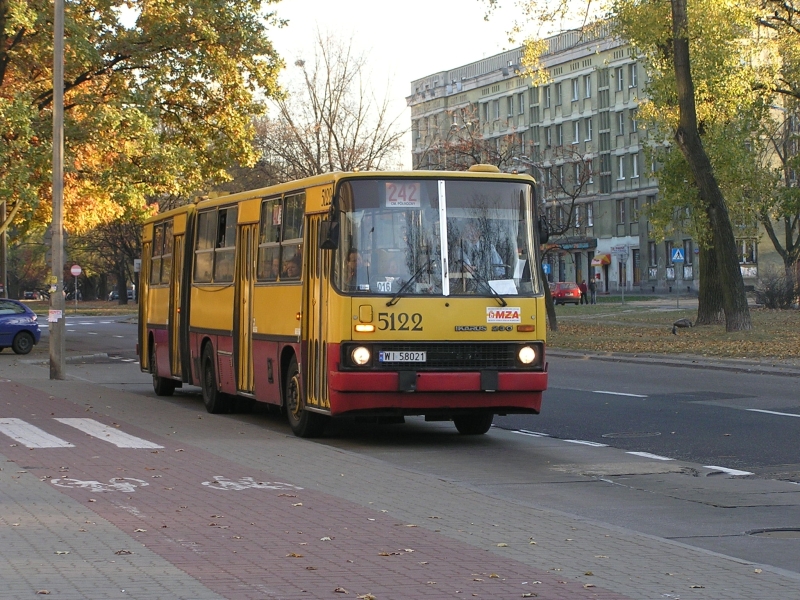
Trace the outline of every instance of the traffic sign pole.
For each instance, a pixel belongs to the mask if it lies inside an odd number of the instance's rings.
[[[75,277],[74,288],[74,294],[75,312],[77,315],[78,297],[78,278],[82,271],[82,268],[76,264],[71,267],[71,274]]]

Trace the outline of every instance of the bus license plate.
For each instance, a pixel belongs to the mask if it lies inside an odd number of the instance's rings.
[[[381,351],[379,354],[379,362],[426,362],[426,351]]]

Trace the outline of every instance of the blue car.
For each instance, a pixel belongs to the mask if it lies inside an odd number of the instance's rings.
[[[0,299],[0,350],[10,346],[16,354],[26,354],[30,352],[35,344],[39,342],[41,334],[36,314],[21,302],[9,299]]]

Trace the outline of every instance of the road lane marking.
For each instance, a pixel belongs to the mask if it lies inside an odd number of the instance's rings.
[[[594,390],[592,393],[611,395],[622,396],[642,398],[646,398],[649,396],[638,394],[626,393],[611,391]]]
[[[113,427],[105,425],[95,420],[86,418],[56,418],[55,420],[84,432],[93,437],[110,443],[120,448],[128,448],[151,449],[164,448],[162,446],[134,436],[122,432]]]
[[[735,476],[742,476],[751,475],[754,473],[734,469],[717,466],[711,466],[707,465],[703,467],[705,468],[719,471]]]
[[[782,416],[786,416],[800,418],[800,414],[787,413],[758,409],[745,409],[751,412],[756,412],[775,415]]]
[[[668,461],[675,460],[671,458],[644,452],[629,451],[625,453],[638,456],[645,458],[648,458],[656,460]]]
[[[545,433],[536,432],[525,430],[512,430],[511,432],[516,434],[534,437],[551,437]]]
[[[585,445],[593,447],[608,447],[608,445],[600,443],[588,441],[580,440],[566,439],[562,441],[576,444]]]
[[[49,434],[43,430],[17,418],[4,418],[0,420],[0,432],[29,448],[49,448],[74,447],[74,445],[53,435]]]

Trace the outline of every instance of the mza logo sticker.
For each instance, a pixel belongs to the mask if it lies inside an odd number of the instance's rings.
[[[521,309],[518,307],[496,307],[498,308],[487,307],[487,323],[521,323]]]

